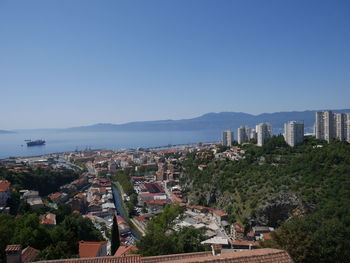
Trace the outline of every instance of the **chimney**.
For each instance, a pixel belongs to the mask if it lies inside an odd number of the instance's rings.
[[[21,263],[22,259],[21,260],[22,249],[21,245],[7,245],[6,250],[5,248],[6,259],[6,263]]]
[[[221,253],[222,245],[220,244],[212,244],[211,246],[212,248],[212,252],[214,256],[220,255]]]

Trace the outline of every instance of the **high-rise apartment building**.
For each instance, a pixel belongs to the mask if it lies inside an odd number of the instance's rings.
[[[223,131],[222,136],[222,145],[225,146],[232,146],[233,138],[233,132],[230,130],[226,130],[228,131]]]
[[[350,141],[350,134],[349,130],[350,126],[350,113],[339,113],[335,114],[330,111],[324,111],[320,112],[316,112],[315,135],[317,139],[325,140],[329,143],[334,137],[342,141]]]
[[[347,138],[347,134],[346,130],[347,126],[347,116],[346,114],[338,113],[339,114],[334,114],[335,133],[335,137],[341,141],[345,141]]]
[[[237,136],[237,140],[239,144],[241,144],[245,142],[248,142],[250,140],[250,136],[251,130],[250,128],[245,126],[242,126],[238,128]]]
[[[261,123],[256,126],[257,138],[257,145],[260,146],[264,145],[268,139],[272,137],[272,127],[270,124],[266,123]]]
[[[257,133],[255,129],[251,129],[250,134],[250,139],[254,139],[257,140]]]
[[[302,142],[304,139],[304,124],[303,122],[291,121],[287,123],[285,123],[284,128],[284,137],[287,144],[293,147],[297,144]]]
[[[350,113],[345,113],[346,119],[345,131],[347,143],[348,141],[350,144]]]

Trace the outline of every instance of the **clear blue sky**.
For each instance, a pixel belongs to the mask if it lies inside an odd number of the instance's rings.
[[[142,0],[138,1],[98,0],[35,0],[29,1],[1,0],[0,8],[0,129],[70,127],[104,122],[117,123],[142,120],[175,119],[195,117],[208,112],[237,111],[255,114],[266,112],[333,108],[350,108],[350,1],[295,0],[291,1],[208,0]]]

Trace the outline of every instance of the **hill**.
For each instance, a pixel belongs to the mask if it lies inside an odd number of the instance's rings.
[[[273,126],[275,133],[280,133],[283,129],[284,123],[291,120],[299,120],[304,121],[306,131],[311,133],[315,120],[315,114],[316,110],[311,111],[300,111],[268,113],[264,113],[259,115],[255,115],[239,112],[232,112],[210,113],[195,118],[178,120],[165,120],[153,121],[133,122],[122,124],[117,124],[103,123],[87,126],[76,127],[64,129],[68,131],[104,132],[121,131],[190,131],[201,130],[218,130],[231,129],[235,131],[239,126],[246,125],[252,127],[261,122],[269,122]],[[344,109],[342,110],[332,110],[337,113],[350,112],[350,109]]]
[[[348,262],[350,241],[348,237],[350,233],[350,144],[344,142],[334,141],[329,144],[310,138],[304,143],[292,148],[285,144],[283,136],[274,136],[265,146],[246,145],[242,148],[245,150],[244,158],[238,161],[233,161],[215,158],[211,152],[193,153],[189,154],[183,164],[185,173],[181,180],[181,186],[184,191],[184,196],[190,204],[217,207],[227,212],[231,222],[237,221],[245,225],[247,232],[252,226],[259,225],[272,226],[279,229],[273,234],[273,240],[265,245],[269,247],[273,246],[285,249],[289,252],[295,262],[332,262],[336,258],[336,262]],[[207,165],[203,172],[197,168],[200,164]]]
[[[6,134],[15,133],[13,131],[1,130],[0,129],[0,134]]]

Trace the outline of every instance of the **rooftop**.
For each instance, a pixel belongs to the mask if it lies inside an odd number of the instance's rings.
[[[115,253],[114,256],[121,256],[126,255],[138,250],[138,248],[133,246],[119,246],[119,247]]]
[[[96,242],[80,241],[79,244],[79,254],[80,258],[87,258],[96,257],[98,254],[103,244],[104,246],[107,242],[106,241]]]
[[[221,254],[222,255],[213,256],[210,251],[191,253],[146,257],[141,257],[138,255],[129,255],[117,257],[104,257],[86,258],[64,259],[45,261],[39,261],[36,263],[159,263],[163,262],[186,263],[195,263],[204,262],[209,263],[213,262],[218,263],[218,262],[237,263],[291,263],[293,262],[289,255],[286,251],[277,249],[265,248],[263,249],[259,249],[235,252],[229,252]]]
[[[11,183],[5,180],[0,180],[0,192],[7,192],[9,190]]]

